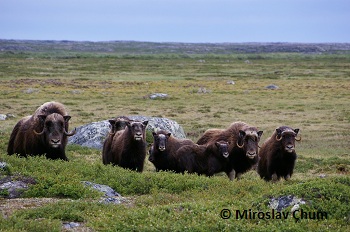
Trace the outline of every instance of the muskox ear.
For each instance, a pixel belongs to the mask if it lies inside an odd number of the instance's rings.
[[[263,131],[258,131],[257,133],[258,135],[259,140],[260,139],[263,133]]]
[[[152,134],[154,138],[157,134],[157,133],[153,131]]]
[[[170,137],[171,135],[171,133],[169,133],[168,132],[167,137]]]
[[[280,136],[282,134],[282,130],[278,128],[276,130],[277,135]]]
[[[108,120],[111,125],[114,126],[116,122],[117,121],[113,119],[109,119],[111,120]]]
[[[143,121],[142,125],[143,124],[145,126],[147,126],[148,122],[149,121]]]
[[[244,138],[244,137],[246,134],[244,131],[240,130],[239,131],[239,136],[241,139]]]
[[[43,124],[44,124],[44,123],[46,119],[47,115],[38,115],[37,117],[39,118],[39,122]]]
[[[297,129],[294,129],[295,135],[297,135],[299,131],[298,127]]]
[[[71,119],[71,116],[65,115],[67,116],[63,116],[64,119],[66,123]]]

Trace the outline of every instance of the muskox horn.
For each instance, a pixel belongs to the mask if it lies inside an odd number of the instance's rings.
[[[37,132],[35,129],[33,130],[34,134],[39,135],[40,135],[44,134],[45,130],[45,128],[42,128],[44,129],[40,132]]]
[[[244,147],[244,143],[243,141],[242,145],[239,145],[238,141],[237,140],[236,144],[239,148],[243,148]]]
[[[296,136],[295,140],[297,141],[301,141],[301,136],[300,134],[298,139]]]
[[[76,128],[69,133],[65,130],[64,129],[64,134],[67,136],[73,136],[76,132]]]
[[[281,135],[279,139],[277,134],[276,139],[277,141],[281,141],[282,140],[282,136]]]

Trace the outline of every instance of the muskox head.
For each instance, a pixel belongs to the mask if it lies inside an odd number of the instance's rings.
[[[220,142],[215,142],[215,144],[218,150],[220,155],[221,155],[225,158],[227,158],[229,155],[229,143],[225,141],[218,141]]]
[[[128,121],[127,120],[126,125],[130,131],[135,141],[145,141],[145,130],[148,123],[148,121],[142,121],[144,122],[136,121]]]
[[[263,131],[258,131],[254,128],[250,128],[243,130],[239,130],[239,133],[236,145],[240,148],[244,150],[246,152],[246,156],[251,159],[253,159],[257,156],[258,152],[258,144],[263,133]]]
[[[294,151],[295,149],[295,140],[300,141],[300,136],[299,139],[295,137],[298,135],[299,129],[293,129],[289,127],[284,126],[276,129],[276,140],[280,142],[285,151],[286,151],[290,153]]]
[[[38,127],[43,128],[42,131],[38,132],[34,129],[33,132],[37,135],[41,136],[43,135],[46,144],[53,148],[57,148],[61,146],[62,143],[64,143],[64,136],[71,136],[75,134],[76,130],[76,129],[73,131],[69,133],[65,130],[68,128],[68,121],[69,121],[71,117],[69,116],[62,116],[61,114],[53,113],[54,114],[44,115],[38,115],[39,122],[40,126]]]
[[[119,117],[112,119],[109,120],[109,122],[111,126],[111,131],[109,133],[110,135],[114,135],[117,131],[124,130],[127,125],[126,121],[130,121],[130,119],[128,117],[124,116],[119,116]]]
[[[168,140],[171,135],[171,133],[168,133],[160,131],[161,132],[155,133],[157,132],[152,132],[154,140],[154,148],[162,152],[166,150]]]

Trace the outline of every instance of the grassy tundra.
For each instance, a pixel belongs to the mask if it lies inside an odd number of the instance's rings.
[[[53,52],[47,51],[37,52],[0,52],[0,114],[12,113],[17,117],[0,122],[0,160],[9,164],[8,168],[0,171],[0,180],[9,175],[16,179],[31,178],[35,183],[23,194],[21,199],[6,199],[7,191],[0,191],[0,231],[61,231],[63,222],[79,222],[81,230],[102,231],[133,230],[140,231],[165,230],[186,231],[345,231],[350,222],[350,54],[290,54],[286,53],[254,54],[180,54],[94,53],[57,51]],[[174,120],[183,126],[188,138],[196,141],[205,130],[211,128],[226,128],[232,121],[244,121],[264,131],[261,142],[268,138],[277,126],[286,125],[299,129],[303,140],[296,144],[297,159],[294,174],[290,181],[265,183],[254,170],[244,174],[241,180],[230,182],[224,173],[212,177],[162,172],[156,173],[152,164],[146,161],[144,173],[138,173],[120,168],[102,164],[101,151],[68,144],[66,151],[69,162],[47,160],[42,157],[21,158],[6,155],[7,144],[12,128],[21,117],[32,114],[39,105],[52,99],[66,105],[71,116],[70,128],[94,121],[104,120],[121,115],[163,116]],[[290,213],[291,207],[284,209],[289,215],[287,219],[250,217],[237,219],[236,212],[262,212],[260,216],[272,211],[268,205],[270,198],[291,195],[302,199],[307,203],[299,207],[306,212],[327,212],[327,218],[297,220]],[[125,197],[121,205],[107,205],[99,203],[100,194],[83,186],[82,181],[89,181],[110,186]],[[162,100],[151,100],[146,96],[156,92],[168,93],[170,98]],[[232,212],[230,219],[222,219],[220,214],[223,209],[228,209]],[[280,87],[276,91],[264,88],[272,83]],[[234,80],[234,85],[226,83]],[[223,216],[230,215],[226,211]]]

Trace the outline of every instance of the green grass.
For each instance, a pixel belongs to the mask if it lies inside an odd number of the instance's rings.
[[[143,55],[87,53],[55,53],[46,51],[42,53],[0,53],[0,113],[12,113],[17,117],[0,122],[0,160],[8,163],[10,167],[0,172],[0,178],[10,174],[17,178],[32,177],[36,181],[23,196],[27,199],[38,199],[51,198],[52,202],[43,204],[26,204],[22,207],[15,207],[15,201],[0,198],[0,208],[9,204],[14,206],[5,217],[0,213],[0,231],[55,231],[61,231],[62,222],[81,222],[83,227],[98,231],[144,231],[167,230],[182,231],[186,230],[201,231],[345,231],[350,222],[350,180],[349,176],[350,164],[350,116],[349,112],[350,106],[350,56],[345,54],[336,55],[272,54],[193,55],[169,54]],[[107,119],[120,115],[136,114],[170,118],[181,124],[190,139],[196,141],[205,130],[211,128],[224,128],[234,121],[244,121],[264,131],[262,140],[266,140],[277,126],[286,125],[300,128],[302,139],[297,145],[298,158],[292,180],[275,183],[264,183],[254,170],[244,174],[240,181],[231,181],[222,173],[210,178],[202,176],[164,172],[156,173],[152,164],[146,159],[144,172],[140,174],[117,167],[102,165],[101,151],[73,145],[67,146],[67,155],[71,162],[54,161],[39,157],[21,158],[6,155],[7,144],[12,128],[21,117],[32,114],[39,105],[50,100],[60,101],[66,105],[71,115],[71,128],[90,122]],[[293,195],[307,201],[301,208],[309,212],[328,212],[329,218],[322,220],[304,219],[296,223],[292,217],[282,220],[220,218],[221,209],[240,210],[269,212],[268,202],[270,197]],[[128,202],[120,205],[107,205],[99,203],[100,193],[84,187],[81,181],[89,181],[110,186],[127,198]],[[151,100],[146,97],[155,92],[168,93],[170,98],[163,100]],[[268,90],[264,87],[271,84],[279,85],[279,90]],[[209,92],[201,93],[199,88],[204,88]],[[230,80],[235,81],[235,85],[227,85]],[[32,93],[25,93],[29,89],[37,90]],[[8,192],[2,191],[0,195],[6,196]],[[290,212],[290,207],[283,211]]]

